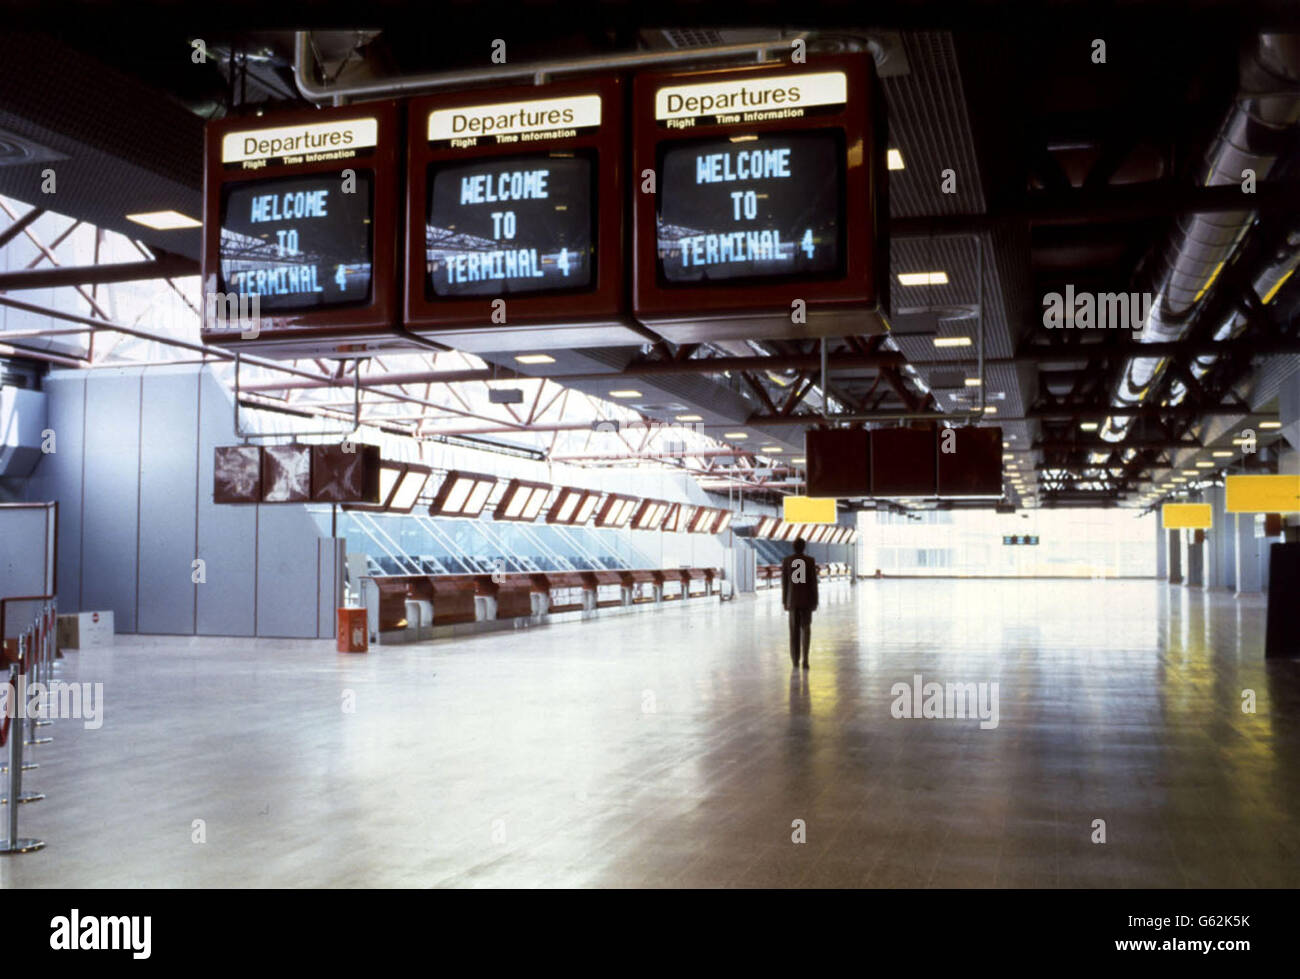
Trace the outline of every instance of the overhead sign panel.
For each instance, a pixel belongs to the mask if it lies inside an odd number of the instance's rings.
[[[634,82],[633,174],[654,174],[655,187],[634,195],[633,307],[638,320],[673,342],[856,335],[883,332],[888,283],[887,264],[886,131],[883,106],[869,55],[818,56],[812,65],[773,64],[639,75]]]
[[[223,134],[221,144],[221,162],[226,165],[241,165],[243,169],[260,169],[270,164],[291,165],[349,158],[379,145],[379,123],[376,117],[361,117],[292,126],[239,130]]]
[[[843,107],[848,99],[848,74],[842,71],[779,75],[681,85],[665,85],[655,93],[655,118],[668,128],[681,129],[700,124],[728,125],[800,118],[809,111]]]
[[[626,305],[623,272],[623,90],[619,77],[547,85],[545,99],[530,87],[437,95],[411,101],[409,109],[407,228],[406,326],[414,333],[460,349],[481,352],[642,343]]]
[[[1283,513],[1300,511],[1300,475],[1283,474],[1279,475],[1230,475],[1225,478],[1225,511],[1231,513]]]
[[[1166,529],[1210,529],[1212,525],[1212,508],[1210,504],[1187,503],[1167,503],[1162,505],[1162,526]]]
[[[783,499],[783,518],[787,523],[832,524],[837,521],[837,504],[834,498],[816,498],[793,496],[788,496]]]
[[[545,139],[565,138],[592,131],[601,125],[602,99],[597,93],[560,98],[538,99],[507,103],[461,106],[432,110],[428,115],[427,138],[431,144],[465,148],[479,144],[465,141],[483,139],[501,143],[522,143]]]

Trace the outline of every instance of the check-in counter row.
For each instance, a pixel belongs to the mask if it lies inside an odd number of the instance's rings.
[[[411,641],[430,638],[450,627],[515,619],[520,625],[570,613],[588,615],[607,609],[672,602],[715,595],[722,572],[712,568],[687,568],[666,570],[646,570],[434,575],[371,576],[361,580],[370,637],[378,643]],[[465,627],[454,631],[474,631]]]
[[[820,581],[840,579],[847,579],[850,575],[850,568],[847,563],[839,562],[829,562],[818,565],[818,575]],[[780,587],[781,566],[777,563],[757,566],[757,580],[759,587]]]

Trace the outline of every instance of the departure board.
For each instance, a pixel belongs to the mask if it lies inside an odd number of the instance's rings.
[[[592,158],[584,152],[503,157],[430,165],[426,241],[426,296],[433,297],[498,296],[588,288],[593,283],[595,188]]]
[[[219,262],[221,291],[259,296],[261,311],[312,309],[366,303],[372,291],[373,219],[372,173],[358,169],[346,183],[337,172],[231,183],[224,188],[220,220]]]
[[[661,278],[671,285],[722,281],[838,273],[842,268],[843,156],[842,134],[835,130],[778,134],[762,134],[693,143],[671,143],[662,151],[657,221],[658,262]]]

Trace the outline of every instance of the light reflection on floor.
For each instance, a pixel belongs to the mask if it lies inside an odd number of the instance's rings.
[[[790,672],[784,619],[774,595],[577,624],[339,656],[328,643],[123,637],[112,651],[70,653],[65,678],[105,682],[106,720],[99,732],[60,720],[25,785],[49,797],[22,809],[22,833],[46,839],[46,851],[0,861],[5,886],[1298,886],[1300,877],[1300,663],[1263,661],[1263,602],[1151,582],[886,580],[827,587],[814,625],[811,672]],[[999,683],[999,727],[983,731],[974,719],[894,719],[891,687],[920,673],[925,681]],[[1240,709],[1245,688],[1256,691],[1257,714]],[[1105,820],[1106,843],[1093,843],[1094,820]],[[801,819],[807,842],[790,841]]]

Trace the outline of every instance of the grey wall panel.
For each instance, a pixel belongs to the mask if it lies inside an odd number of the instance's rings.
[[[343,604],[343,570],[346,564],[346,544],[344,540],[321,537],[317,539],[320,556],[317,638],[334,638],[337,623],[335,610]]]
[[[53,509],[44,507],[6,506],[0,508],[0,597],[24,596],[45,594],[53,577],[53,569],[49,567],[47,544],[54,518]],[[17,635],[13,627],[8,630],[10,636]]]
[[[46,377],[43,387],[47,395],[47,424],[54,434],[54,452],[43,455],[26,487],[26,498],[32,502],[55,501],[59,502],[58,523],[57,587],[60,612],[76,612],[81,610],[80,574],[82,525],[82,474],[84,439],[83,425],[86,376],[82,373],[54,371]]]
[[[191,577],[196,545],[197,434],[199,382],[192,372],[146,371],[142,385],[140,480],[140,549],[137,631],[145,633],[194,634],[196,589]]]
[[[86,381],[85,448],[81,575],[82,605],[87,610],[112,609],[117,631],[125,633],[136,632],[136,586],[137,580],[141,369],[98,371]]]
[[[196,621],[198,635],[251,636],[255,634],[257,505],[217,505],[212,502],[213,479],[213,448],[220,444],[234,444],[231,395],[206,371],[197,378],[200,389],[197,498],[198,556],[205,560],[207,581],[197,587]]]
[[[271,637],[316,638],[318,630],[320,556],[318,546],[319,535],[314,522],[299,504],[272,505],[259,506],[257,585],[257,635]]]

